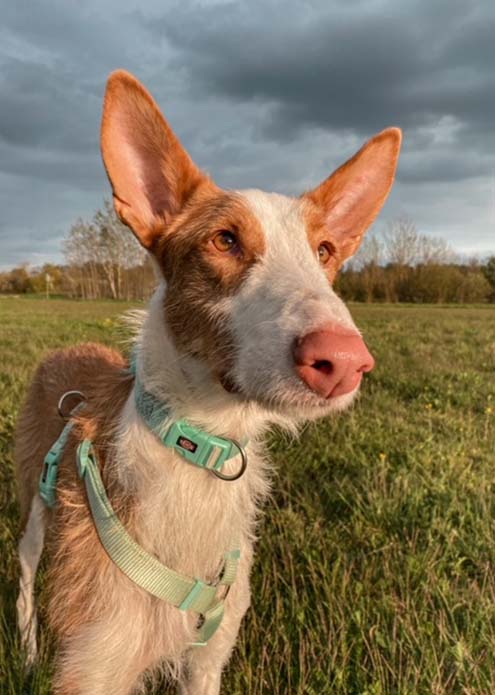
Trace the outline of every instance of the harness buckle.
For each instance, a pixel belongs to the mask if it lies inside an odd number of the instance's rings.
[[[188,610],[196,599],[200,594],[208,585],[200,579],[195,579],[195,583],[187,595],[178,607],[181,610]]]
[[[50,508],[54,507],[56,503],[56,488],[58,473],[58,466],[60,458],[60,452],[58,448],[51,448],[44,459],[42,472],[39,483],[39,494],[44,503]]]
[[[93,455],[93,451],[92,442],[86,439],[79,444],[76,457],[78,474],[81,479],[84,479],[88,466],[89,460]]]
[[[192,426],[184,420],[178,420],[170,428],[163,440],[164,445],[175,448],[187,461],[207,470],[220,479],[227,481],[234,481],[241,477],[247,468],[247,455],[242,445],[234,439],[228,440],[218,436],[210,435]],[[235,448],[239,451],[242,460],[239,470],[232,475],[223,474],[221,470],[225,462],[236,455]]]

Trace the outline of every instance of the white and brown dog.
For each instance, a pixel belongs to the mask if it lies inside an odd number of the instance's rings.
[[[221,672],[229,657],[250,598],[249,581],[257,512],[268,487],[261,437],[272,424],[293,429],[300,423],[344,409],[353,402],[363,375],[374,363],[347,309],[331,287],[341,264],[357,250],[364,234],[381,209],[393,183],[401,143],[401,131],[392,127],[375,136],[351,159],[315,189],[296,198],[253,190],[223,191],[192,162],[146,89],[131,75],[120,70],[110,77],[105,98],[102,131],[102,154],[112,186],[116,211],[152,256],[161,280],[136,337],[136,373],[144,388],[169,406],[174,419],[184,419],[206,432],[239,441],[247,440],[249,463],[242,478],[228,483],[185,461],[175,449],[164,446],[136,409],[134,376],[120,353],[92,343],[51,353],[37,371],[18,424],[16,456],[24,534],[20,542],[21,590],[18,602],[19,624],[30,660],[36,654],[36,622],[33,592],[34,576],[47,530],[49,550],[49,620],[61,643],[53,691],[61,695],[122,695],[134,692],[153,669],[166,667],[180,682],[183,694],[214,695],[220,691]],[[147,552],[175,571],[213,583],[234,537],[242,550],[237,576],[225,601],[225,615],[219,629],[204,648],[191,647],[198,629],[198,613],[177,608],[140,588],[114,564],[101,544],[75,462],[76,444],[86,437],[93,441],[108,498],[132,538]],[[63,429],[56,402],[69,388],[82,391],[88,401],[78,414],[60,466],[55,510],[46,509],[38,494],[38,483],[45,454]],[[239,467],[239,456],[224,464],[227,475]]]

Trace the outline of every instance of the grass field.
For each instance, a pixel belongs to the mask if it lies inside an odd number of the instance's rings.
[[[244,623],[238,645],[224,678],[223,694],[282,695],[494,695],[495,684],[495,307],[354,306],[352,311],[377,359],[377,368],[365,381],[361,399],[351,413],[307,428],[297,444],[274,434],[269,443],[277,470],[273,496],[261,526],[253,584],[253,605]],[[12,471],[12,439],[18,407],[36,363],[48,349],[89,339],[117,345],[123,334],[116,318],[127,306],[119,303],[0,299],[0,554],[3,566],[0,662],[0,695],[50,693],[51,644],[42,623],[43,659],[32,675],[25,674],[15,630],[15,604],[18,570],[15,553],[18,513]],[[43,577],[39,581],[43,608]]]

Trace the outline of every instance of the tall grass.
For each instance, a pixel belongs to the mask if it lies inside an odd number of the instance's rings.
[[[232,694],[363,695],[494,695],[495,685],[495,307],[355,306],[353,313],[377,359],[377,369],[366,378],[360,400],[350,413],[307,427],[297,443],[275,434],[268,440],[276,470],[273,496],[262,521],[253,580],[253,605],[243,625],[238,645],[224,678],[223,692]],[[43,576],[40,580],[42,659],[33,674],[25,671],[15,629],[15,602],[19,572],[15,552],[18,513],[12,473],[12,435],[19,404],[34,366],[47,349],[88,339],[118,344],[120,332],[117,316],[125,307],[121,304],[11,299],[0,301],[0,550],[3,566],[1,590],[0,694],[49,694],[53,646],[44,624]]]

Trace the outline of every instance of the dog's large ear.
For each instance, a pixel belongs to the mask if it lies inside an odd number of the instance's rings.
[[[402,138],[401,130],[397,128],[388,128],[372,138],[358,153],[339,168],[327,179],[315,189],[303,196],[311,200],[323,216],[323,222],[328,230],[329,237],[335,244],[340,265],[357,251],[367,230],[379,213],[390,191],[394,180]]]
[[[137,79],[127,72],[120,70],[111,74],[107,84],[102,121],[101,144],[105,167],[112,186],[115,208],[121,220],[131,228],[143,246],[150,249],[173,215],[177,213],[200,184],[208,179],[195,165],[164,118],[153,98]]]

